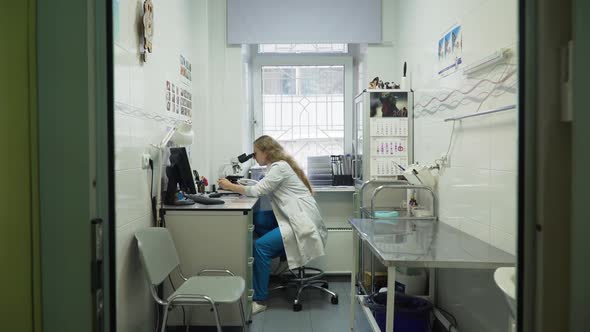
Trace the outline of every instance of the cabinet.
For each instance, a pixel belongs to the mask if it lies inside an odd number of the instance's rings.
[[[397,179],[402,173],[402,169],[413,163],[413,95],[412,91],[396,90],[365,90],[354,99],[353,127],[353,153],[354,157],[353,178],[358,181],[377,180],[384,181]]]
[[[172,207],[168,206],[164,208],[164,217],[166,226],[170,231],[178,253],[182,269],[185,274],[192,276],[204,269],[215,269],[230,270],[237,276],[243,277],[246,282],[246,290],[242,299],[247,320],[249,320],[253,293],[252,286],[253,252],[253,208],[257,200],[256,198],[239,197],[241,198],[224,198],[226,205],[199,205]],[[185,307],[187,318],[191,325],[202,326],[214,326],[215,322],[208,306]],[[238,304],[223,304],[218,307],[223,326],[241,326]],[[168,325],[173,326],[182,326],[182,311],[178,308],[171,312]],[[170,294],[169,282],[165,282],[164,293]],[[179,279],[172,279],[176,287],[183,282]]]

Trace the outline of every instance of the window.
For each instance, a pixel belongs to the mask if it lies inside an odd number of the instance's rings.
[[[302,168],[306,169],[308,156],[339,154],[344,154],[345,104],[345,92],[344,85],[345,69],[344,65],[308,65],[286,66],[263,66],[261,68],[262,87],[261,94],[261,115],[258,120],[262,122],[257,133],[272,136],[295,158]]]
[[[258,48],[258,53],[287,53],[291,54],[312,53],[348,53],[348,44],[260,44]]]

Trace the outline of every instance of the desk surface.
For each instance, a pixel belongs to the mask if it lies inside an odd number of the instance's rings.
[[[440,268],[495,268],[503,266],[515,266],[516,257],[446,224],[441,222],[435,222],[419,223],[401,220],[396,223],[387,225],[387,221],[375,224],[375,219],[362,219],[350,218],[349,222],[354,230],[369,246],[383,264],[387,266],[429,267]]]
[[[207,205],[197,203],[190,205],[177,206],[173,205],[164,205],[163,210],[177,210],[181,211],[202,210],[222,210],[220,211],[236,210],[243,211],[252,210],[258,199],[257,197],[252,197],[232,195],[225,195],[219,198],[225,201],[225,204]]]

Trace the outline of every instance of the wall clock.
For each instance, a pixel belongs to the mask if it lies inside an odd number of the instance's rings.
[[[144,50],[143,55],[144,61],[147,61],[147,52],[152,53],[153,28],[153,4],[152,0],[145,0],[143,7],[144,11],[143,16],[143,34]]]

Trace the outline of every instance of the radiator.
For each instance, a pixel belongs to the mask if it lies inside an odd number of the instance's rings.
[[[353,266],[352,249],[352,228],[337,227],[330,227],[328,230],[328,239],[326,247],[326,255],[318,258],[307,264],[311,267],[321,268],[326,274],[350,274]]]
[[[312,267],[320,268],[327,274],[350,274],[353,266],[352,257],[352,229],[343,227],[328,227],[328,241],[326,247],[326,255],[318,258],[305,265]],[[278,257],[271,262],[271,271],[275,271],[279,263]]]

